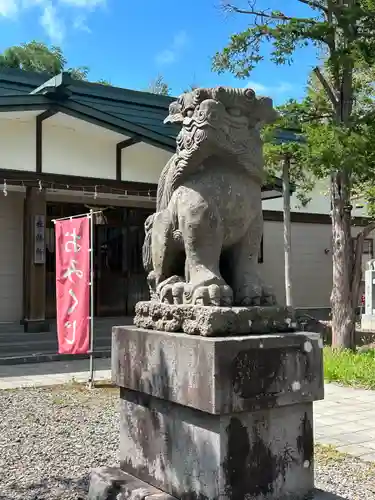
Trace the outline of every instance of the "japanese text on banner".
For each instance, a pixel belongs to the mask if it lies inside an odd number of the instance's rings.
[[[59,354],[78,354],[89,353],[89,319],[90,253],[90,225],[89,218],[87,217],[74,218],[55,222],[56,246],[56,289],[57,311],[58,340]]]

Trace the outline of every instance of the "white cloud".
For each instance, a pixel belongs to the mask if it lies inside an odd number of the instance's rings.
[[[90,32],[85,14],[106,5],[107,0],[0,0],[0,17],[14,18],[20,15],[25,11],[34,8],[40,10],[40,14],[39,21],[52,43],[58,44],[62,44],[67,31],[67,26],[71,26],[82,31]]]
[[[268,95],[277,95],[284,94],[289,92],[293,89],[293,85],[287,82],[280,82],[276,85],[265,85],[259,82],[253,81],[249,81],[246,86],[246,88],[250,88],[254,90],[257,94]]]
[[[88,32],[86,33],[91,33],[91,31],[87,24],[87,20],[85,16],[81,15],[80,15],[76,17],[73,22],[73,28],[78,30]]]
[[[174,63],[176,61],[177,57],[177,56],[176,52],[170,49],[167,49],[162,51],[156,55],[156,62],[161,65],[165,65]]]
[[[40,23],[53,43],[58,45],[61,44],[65,36],[66,31],[64,21],[60,18],[56,7],[51,4],[53,3],[47,3],[43,8],[42,14],[40,18]]]
[[[162,65],[172,64],[177,61],[181,54],[181,53],[188,43],[188,36],[186,31],[182,30],[175,35],[172,42],[171,47],[163,50],[156,55],[155,60],[157,64]]]
[[[176,49],[183,48],[187,45],[188,41],[188,37],[186,31],[182,30],[176,34],[173,40],[173,47]]]
[[[19,8],[19,4],[18,0],[0,0],[0,16],[9,17],[14,17],[18,12]]]
[[[69,6],[87,9],[93,9],[95,8],[106,4],[106,0],[59,0],[60,3]]]
[[[245,87],[246,88],[250,88],[256,92],[257,93],[261,93],[259,94],[266,92],[267,88],[266,86],[258,82],[253,81],[249,81]]]

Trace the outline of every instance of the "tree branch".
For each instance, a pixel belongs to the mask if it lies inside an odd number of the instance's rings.
[[[312,0],[298,0],[299,2],[307,5],[313,8],[320,10],[325,13],[328,14],[328,9],[325,7],[321,5],[316,1]]]
[[[375,221],[371,222],[361,231],[357,237],[358,239],[358,236],[363,235],[364,240],[366,238],[367,238],[372,231],[375,230]]]
[[[268,19],[284,21],[289,21],[294,20],[314,24],[317,22],[311,18],[299,18],[287,16],[281,13],[279,14],[272,13],[268,13],[265,11],[260,11],[252,9],[249,10],[240,8],[228,3],[223,5],[224,10],[233,13],[245,14]]]
[[[335,93],[330,84],[326,79],[320,70],[319,67],[315,67],[313,71],[324,88],[335,109],[336,110],[339,103],[338,98],[337,98]]]
[[[330,113],[331,114],[326,113],[328,114],[306,114],[302,119],[302,123],[306,123],[317,120],[321,120],[327,118],[332,118],[334,114]]]

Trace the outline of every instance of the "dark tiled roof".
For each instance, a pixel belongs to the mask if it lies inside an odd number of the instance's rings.
[[[0,68],[0,96],[17,95],[29,94],[31,92],[37,87],[50,78],[49,73],[39,73],[23,71],[16,69]]]
[[[68,74],[63,74],[53,79],[72,95],[68,99],[92,108],[111,114],[117,118],[146,127],[155,132],[175,138],[179,128],[173,125],[164,125],[163,122],[168,114],[169,105],[175,98],[137,91],[71,79]],[[47,83],[51,82],[51,76],[47,73],[38,73],[2,68],[0,72],[0,96],[24,95],[36,92],[43,93],[47,92]]]
[[[72,79],[69,74],[64,73],[45,82],[32,92],[47,94],[56,93],[66,95],[68,99],[91,108],[113,116],[120,119],[145,127],[152,131],[175,139],[179,129],[173,125],[164,125],[163,121],[167,117],[170,103],[175,99],[173,97],[115,87],[77,80]]]
[[[175,141],[179,128],[171,123],[167,125],[163,123],[168,114],[169,105],[176,98],[151,93],[132,90],[72,79],[69,74],[65,73],[52,77],[46,73],[33,73],[20,70],[0,68],[0,103],[1,109],[43,109],[48,104],[56,109],[111,129],[116,130],[125,135],[137,135],[147,142],[173,151],[175,147]],[[280,179],[275,179],[274,185],[263,186],[263,190],[273,190],[280,191],[282,188]]]
[[[77,93],[73,91],[73,97],[75,101],[113,115],[119,118],[148,128],[156,132],[165,134],[171,137],[175,138],[178,132],[178,127],[169,124],[165,125],[163,122],[168,114],[169,99],[161,107],[159,103],[153,104],[150,99],[150,104],[145,104],[134,100],[138,97],[135,92],[130,96],[123,95],[124,100],[115,100],[101,96],[88,95]]]

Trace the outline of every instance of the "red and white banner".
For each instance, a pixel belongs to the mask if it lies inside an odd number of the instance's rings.
[[[86,354],[89,350],[89,333],[90,323],[89,318],[90,290],[89,286],[90,278],[90,225],[88,216],[63,220],[55,221],[56,249],[56,287],[58,340],[59,354]]]

